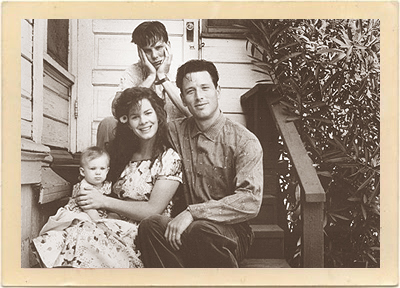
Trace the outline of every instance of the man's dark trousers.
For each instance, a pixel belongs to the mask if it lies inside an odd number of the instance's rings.
[[[141,221],[138,234],[138,247],[141,252],[141,258],[144,263],[145,267],[154,268],[158,268],[162,267],[173,268],[185,267],[190,268],[215,268],[219,267],[232,268],[238,267],[238,263],[245,257],[253,239],[253,234],[247,222],[236,224],[222,224],[206,220],[196,220],[190,224],[181,236],[182,245],[179,250],[175,250],[165,239],[164,234],[168,223],[172,219],[165,216],[159,215],[153,215]]]

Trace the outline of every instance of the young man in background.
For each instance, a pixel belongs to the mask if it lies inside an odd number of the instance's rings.
[[[174,84],[168,79],[167,75],[171,66],[172,56],[170,44],[165,26],[160,21],[146,21],[137,26],[132,34],[132,43],[136,43],[139,57],[139,61],[129,66],[124,72],[120,80],[119,89],[112,103],[112,112],[114,116],[114,102],[125,89],[133,87],[144,87],[153,89],[166,103],[165,107],[169,119],[174,119],[190,115],[185,107],[183,107],[177,90]],[[109,142],[115,138],[114,131],[118,122],[112,115],[102,120],[99,125],[97,133],[97,146],[104,149],[106,148]]]

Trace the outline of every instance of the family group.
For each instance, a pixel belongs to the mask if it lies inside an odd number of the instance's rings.
[[[112,103],[113,116],[103,119],[98,128],[97,145],[84,150],[81,155],[80,168],[81,181],[74,186],[69,202],[50,217],[38,236],[32,242],[32,247],[41,267],[106,268],[201,267],[206,268],[225,267],[229,268],[238,267],[248,251],[254,236],[248,222],[258,214],[262,200],[263,182],[263,152],[259,140],[243,126],[224,116],[219,105],[220,88],[218,71],[213,63],[205,60],[190,60],[178,68],[175,84],[167,77],[172,61],[172,55],[168,34],[164,25],[157,21],[145,21],[132,32],[132,42],[137,46],[139,61],[126,69],[121,78],[119,89]]]

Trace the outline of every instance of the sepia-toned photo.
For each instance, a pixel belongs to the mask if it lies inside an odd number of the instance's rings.
[[[377,274],[371,283],[394,283],[380,278],[382,268],[388,264],[381,250],[386,248],[381,209],[388,211],[381,198],[381,144],[381,91],[383,80],[381,73],[381,40],[383,20],[378,17],[254,17],[250,14],[246,17],[208,17],[175,19],[170,17],[41,17],[20,19],[20,128],[20,177],[20,240],[20,264],[17,268],[35,275],[55,271],[68,281],[67,274],[108,269],[107,275],[124,275],[128,270],[134,273],[115,285],[155,285],[170,282],[174,277],[152,282],[148,275],[165,272],[148,268],[176,268],[177,278],[186,279],[195,270],[202,283],[210,271],[241,275],[241,286],[251,283],[280,285],[292,282],[266,281],[258,273],[301,275],[303,285],[321,282],[320,275],[344,270],[356,272],[352,275]],[[316,267],[321,274],[309,282],[303,272]],[[129,282],[133,275],[147,275],[144,280]],[[75,268],[66,271],[43,268]],[[85,280],[71,284],[94,284]],[[234,279],[223,284],[236,284]]]

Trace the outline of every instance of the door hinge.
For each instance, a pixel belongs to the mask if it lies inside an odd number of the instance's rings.
[[[199,50],[200,50],[205,47],[205,43],[204,42],[200,42],[199,40],[199,48],[198,46]]]
[[[78,102],[79,101],[75,100],[74,105],[74,116],[76,120],[78,116]]]

